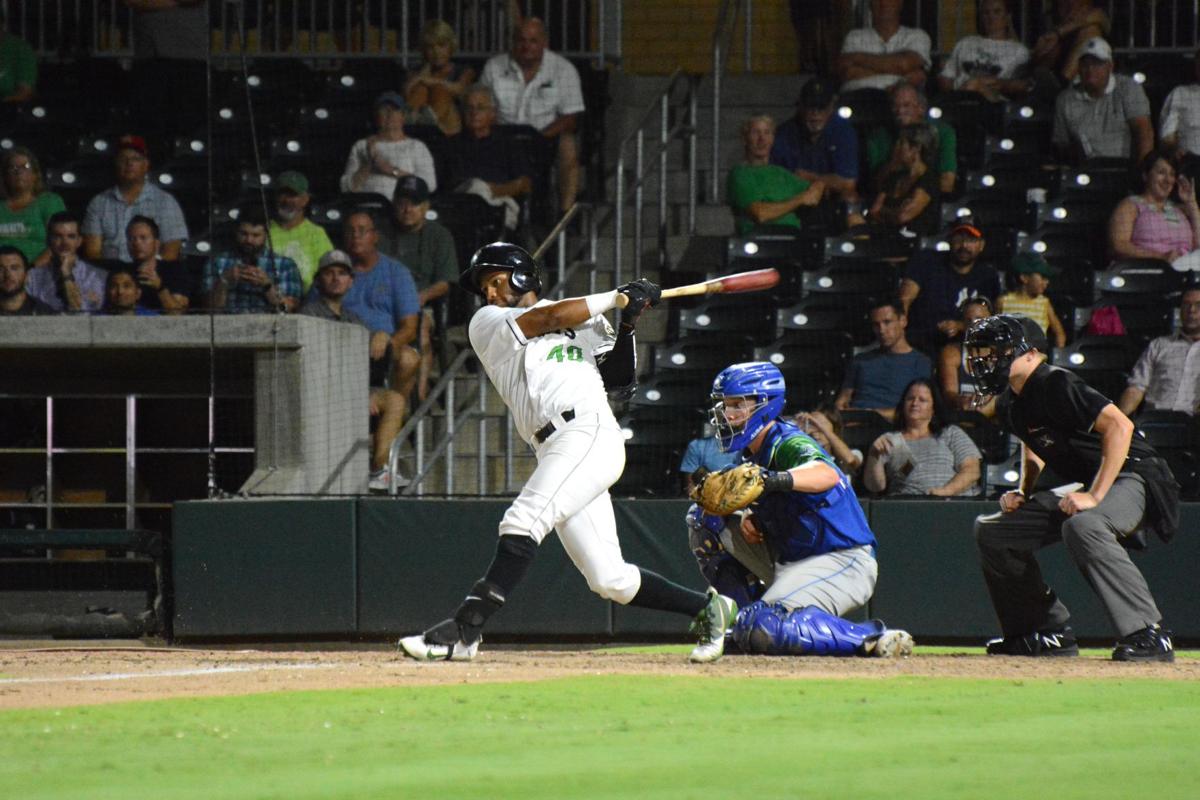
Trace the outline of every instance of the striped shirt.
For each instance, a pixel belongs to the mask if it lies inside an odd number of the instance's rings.
[[[100,236],[102,240],[102,259],[130,261],[126,238],[126,228],[130,220],[137,215],[147,216],[155,221],[159,227],[160,241],[164,244],[175,241],[182,241],[188,239],[188,231],[182,210],[174,196],[147,180],[133,203],[127,203],[119,188],[115,186],[93,197],[87,206],[81,230],[83,236]]]
[[[1158,337],[1151,341],[1136,363],[1130,375],[1127,385],[1145,391],[1144,405],[1149,409],[1179,411],[1191,414],[1196,412],[1200,387],[1200,341],[1193,341],[1178,332],[1170,335]]]
[[[1037,322],[1044,332],[1048,331],[1051,305],[1049,299],[1044,295],[1030,297],[1020,291],[1013,291],[1005,294],[1000,298],[998,307],[1003,313],[1018,316],[1027,317]]]
[[[982,459],[981,453],[967,434],[959,426],[949,425],[935,435],[913,440],[906,439],[905,443],[912,455],[913,470],[905,476],[897,469],[898,465],[890,457],[885,466],[887,480],[886,495],[926,495],[931,489],[943,486],[951,480],[966,460],[973,459]],[[979,494],[980,488],[976,483],[962,492],[958,496],[972,496]]]

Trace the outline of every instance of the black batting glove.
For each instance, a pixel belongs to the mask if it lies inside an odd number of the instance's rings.
[[[631,327],[635,324],[637,319],[646,308],[657,306],[661,301],[662,290],[658,285],[644,278],[641,278],[618,287],[618,292],[627,296],[629,301],[623,310],[622,323]]]

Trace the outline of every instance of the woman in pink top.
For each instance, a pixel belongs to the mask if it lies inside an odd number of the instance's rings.
[[[1113,259],[1153,258],[1172,261],[1196,249],[1200,238],[1200,219],[1194,185],[1186,176],[1177,176],[1175,168],[1165,151],[1155,150],[1144,158],[1141,167],[1144,188],[1141,194],[1128,197],[1120,202],[1110,218],[1109,227],[1110,250]],[[1179,203],[1171,201],[1171,195],[1178,188]]]

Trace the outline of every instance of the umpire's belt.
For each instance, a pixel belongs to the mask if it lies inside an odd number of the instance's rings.
[[[556,432],[557,427],[552,419],[534,433],[534,439],[539,445],[543,443]],[[562,411],[560,415],[563,424],[571,422],[576,416],[573,407]]]

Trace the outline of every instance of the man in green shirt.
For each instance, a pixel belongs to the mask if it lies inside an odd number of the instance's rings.
[[[393,195],[393,207],[396,230],[388,252],[410,269],[417,288],[422,309],[418,342],[422,360],[417,383],[418,400],[423,401],[427,395],[429,378],[433,361],[432,339],[435,332],[435,319],[432,304],[445,296],[460,272],[454,239],[449,230],[436,221],[426,218],[430,208],[430,194],[427,182],[415,175],[407,175],[398,179]]]
[[[303,286],[303,292],[307,293],[312,283],[321,256],[334,249],[331,241],[325,229],[306,218],[305,211],[310,201],[308,179],[297,171],[284,171],[277,176],[275,182],[275,209],[269,230],[273,249],[276,254],[292,259],[298,266]]]
[[[928,104],[923,94],[911,84],[901,81],[888,90],[895,126],[875,128],[868,136],[865,145],[868,172],[876,188],[881,186],[886,175],[898,166],[892,160],[896,131],[908,125],[924,123],[932,124],[938,135],[938,152],[936,164],[941,192],[945,194],[953,192],[957,173],[957,138],[955,130],[941,119],[931,120],[927,118]]]
[[[0,103],[20,103],[29,101],[34,97],[37,77],[37,66],[35,54],[29,44],[19,37],[9,33],[5,29],[3,20],[0,20]]]
[[[758,225],[769,224],[802,228],[802,223],[795,213],[797,209],[816,207],[821,200],[825,187],[820,181],[810,182],[797,176],[787,169],[768,163],[774,141],[775,125],[773,117],[762,115],[749,118],[742,126],[746,162],[732,168],[727,179],[727,200],[733,213],[738,234],[745,235]]]

